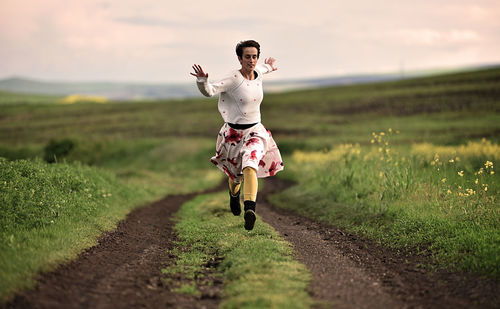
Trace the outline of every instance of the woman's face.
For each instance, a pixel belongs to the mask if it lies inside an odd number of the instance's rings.
[[[258,52],[257,48],[253,47],[244,47],[243,50],[242,57],[238,57],[243,69],[249,71],[254,70],[258,60]]]

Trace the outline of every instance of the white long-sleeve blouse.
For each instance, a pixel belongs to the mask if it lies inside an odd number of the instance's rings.
[[[245,79],[239,70],[234,70],[226,77],[214,83],[209,82],[206,77],[197,77],[197,85],[201,93],[205,96],[210,97],[219,94],[218,109],[225,122],[237,124],[249,124],[261,122],[260,105],[263,99],[262,75],[267,73],[272,72],[272,67],[267,64],[261,64],[256,66],[255,71],[257,75],[254,80],[249,80]]]

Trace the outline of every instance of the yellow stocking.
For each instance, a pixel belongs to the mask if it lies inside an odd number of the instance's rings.
[[[258,187],[257,175],[255,169],[254,169],[250,167],[243,168],[244,186],[243,185],[244,200],[246,201],[250,200],[255,202],[256,200],[257,193]]]
[[[236,183],[231,180],[231,178],[228,178],[229,188],[232,195],[235,196],[238,192],[240,189],[240,187],[241,183]]]

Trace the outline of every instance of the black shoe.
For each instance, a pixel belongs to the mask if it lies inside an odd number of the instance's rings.
[[[256,203],[253,201],[244,201],[244,208],[245,212],[244,216],[245,224],[244,226],[246,230],[253,230],[256,219],[255,208],[256,210]]]
[[[241,214],[240,195],[240,191],[238,191],[238,192],[234,197],[229,191],[230,199],[230,208],[233,215],[238,216]]]

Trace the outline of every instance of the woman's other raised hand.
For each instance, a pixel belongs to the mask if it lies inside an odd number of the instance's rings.
[[[264,63],[270,65],[273,71],[277,70],[279,68],[275,65],[276,59],[271,57],[270,57],[265,59]]]

